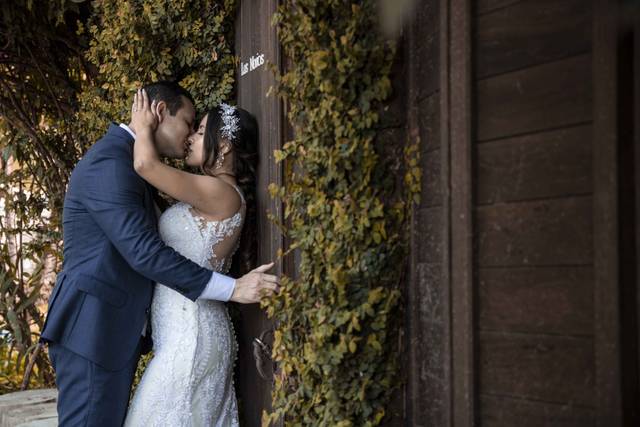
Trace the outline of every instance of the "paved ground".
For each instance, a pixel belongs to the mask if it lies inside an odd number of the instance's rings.
[[[57,389],[40,389],[38,390],[30,390],[11,393],[0,396],[0,427],[53,427],[57,426],[57,414],[56,409]]]

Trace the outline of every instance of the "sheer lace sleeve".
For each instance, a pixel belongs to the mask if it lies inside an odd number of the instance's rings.
[[[205,243],[204,245],[207,249],[203,255],[202,265],[213,270],[224,274],[228,272],[230,268],[233,255],[237,251],[240,241],[240,237],[245,216],[246,208],[245,200],[240,189],[234,186],[240,195],[242,200],[241,208],[231,217],[217,221],[211,221],[204,218],[199,215],[190,208],[189,212],[196,223],[201,233]]]

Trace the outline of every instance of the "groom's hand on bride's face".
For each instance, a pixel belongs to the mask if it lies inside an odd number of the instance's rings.
[[[262,265],[236,280],[235,288],[232,296],[230,300],[236,302],[245,304],[256,303],[260,301],[261,297],[272,294],[279,291],[279,281],[277,276],[265,273],[274,266],[274,262],[271,263]]]

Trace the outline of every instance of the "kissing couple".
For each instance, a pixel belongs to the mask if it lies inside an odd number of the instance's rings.
[[[60,426],[238,426],[238,413],[233,380],[233,367],[238,346],[225,302],[258,303],[261,297],[279,291],[278,277],[267,273],[275,263],[265,264],[236,279],[227,276],[231,267],[256,249],[254,229],[258,133],[256,119],[246,111],[223,103],[207,112],[197,125],[193,97],[175,82],[160,81],[146,86],[135,94],[129,124],[111,124],[106,134],[87,151],[71,173],[63,208],[63,265],[51,295],[40,342],[48,343],[49,356],[56,375],[58,421]],[[129,404],[130,391],[140,356],[153,350],[153,355]],[[198,173],[189,173],[163,163],[162,158],[182,159]],[[161,214],[158,190],[178,201]]]

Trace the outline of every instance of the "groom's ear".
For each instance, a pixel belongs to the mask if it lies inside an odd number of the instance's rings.
[[[158,123],[162,123],[163,120],[166,114],[168,114],[167,106],[165,101],[158,101],[156,104],[154,113],[158,119]]]

